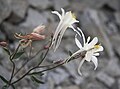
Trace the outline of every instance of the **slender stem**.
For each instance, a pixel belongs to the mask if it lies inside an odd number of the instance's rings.
[[[11,56],[10,58],[11,60],[14,59],[15,56],[18,50],[19,50],[20,45],[19,43],[15,51]]]
[[[11,62],[13,65],[13,67],[10,80],[9,81],[9,85],[11,83],[13,76],[15,69],[15,64],[12,59]]]
[[[13,84],[17,83],[19,81],[25,77],[25,76],[29,74],[29,72],[30,72],[34,69],[40,66],[38,65],[43,62],[39,62],[37,66],[34,67],[29,70],[21,77],[17,80],[12,83]],[[46,58],[44,57],[47,55],[48,51],[47,49],[46,53],[43,58]],[[43,60],[44,60],[45,59],[43,59]]]
[[[32,68],[27,72],[20,78],[12,83],[10,84],[14,84],[21,80],[27,75],[29,75],[30,72],[34,69],[38,68],[38,66]],[[53,67],[43,70],[38,73],[40,73],[50,70],[51,70],[64,64],[66,62],[63,62]]]
[[[29,72],[30,72],[37,67],[34,67],[32,68],[28,71],[21,77],[17,80],[10,84],[12,84],[12,85],[23,79],[25,76],[29,74]]]
[[[13,54],[12,56],[11,54],[10,60],[13,65],[13,67],[10,80],[9,79],[9,83],[11,83],[14,73],[15,69],[15,64],[13,60],[13,59],[15,56],[18,50],[19,50],[20,44],[19,44],[16,49],[14,53]]]
[[[30,60],[27,60],[18,70],[14,73],[13,77],[25,66],[28,62]]]
[[[34,67],[29,70],[21,77],[17,80],[12,83],[13,84],[14,84],[21,80],[27,75],[34,69],[39,67],[39,65],[43,62],[47,55],[49,51],[52,44],[52,40],[51,38],[51,42],[48,49],[47,50],[43,58],[42,57],[42,61],[41,61],[37,64],[38,65]],[[40,51],[39,51],[31,58],[33,58],[37,55],[38,55]]]
[[[59,64],[54,66],[47,69],[42,70],[42,71],[30,73],[28,75],[36,74],[37,73],[41,73],[46,71],[51,70],[60,66],[66,63],[65,61]]]
[[[16,71],[13,77],[17,74],[18,74],[19,71],[23,68],[24,68],[24,66],[37,56],[43,49],[44,51],[44,47],[41,47],[43,48],[39,50],[34,56],[30,58],[30,56],[29,56],[27,61]],[[32,48],[31,48],[30,53],[31,55],[31,52]]]
[[[35,69],[38,68],[40,68],[40,66],[36,66],[32,68],[27,72],[20,78],[12,83],[10,84],[14,84],[23,79],[26,75],[36,74],[37,73],[41,73],[46,71],[51,70],[60,66],[66,63],[66,61],[69,57],[66,59],[64,59],[66,60],[62,62],[57,65],[54,66],[47,69],[42,70],[42,71],[31,73],[30,72]],[[69,62],[72,60],[68,61]],[[29,73],[30,73],[31,74],[29,74]]]
[[[13,77],[17,74],[18,74],[19,71],[23,68],[24,68],[24,66],[37,56],[43,49],[44,48],[40,49],[33,57],[27,59],[27,61],[15,72]]]
[[[49,46],[43,58],[42,57],[42,61],[39,62],[37,66],[38,66],[43,62],[47,55],[49,51],[52,44],[52,38],[49,45]]]

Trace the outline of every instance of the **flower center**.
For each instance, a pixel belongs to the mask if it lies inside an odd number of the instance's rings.
[[[76,18],[75,14],[71,12],[72,18],[76,19]]]
[[[100,47],[100,45],[95,45],[94,48],[99,49]]]

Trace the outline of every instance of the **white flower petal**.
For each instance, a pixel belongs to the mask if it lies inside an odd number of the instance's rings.
[[[101,54],[97,53],[92,54],[95,56],[99,56]]]
[[[77,46],[78,46],[81,50],[82,46],[78,39],[77,38],[77,33],[75,36],[75,41]]]
[[[85,44],[86,40],[85,42],[85,36],[82,31],[78,26],[77,28],[81,33],[83,40],[84,46]]]
[[[83,58],[80,63],[78,68],[78,72],[82,77],[82,74],[80,70],[82,66],[83,62],[84,64],[85,59]]]
[[[104,50],[103,46],[100,46],[99,48],[95,50],[95,52],[99,52]]]
[[[88,47],[89,49],[94,47],[95,43],[96,45],[98,41],[98,38],[96,37],[94,37],[92,41],[89,43],[88,42]]]
[[[98,65],[98,61],[96,57],[94,56],[93,55],[91,61],[93,62],[95,66],[94,70],[96,70],[96,69]]]
[[[71,25],[72,26],[68,26],[74,30],[72,31],[75,31],[81,38],[81,34]]]
[[[91,50],[89,51],[87,51],[85,56],[85,60],[89,62],[90,62],[91,59],[93,55],[93,51]]]
[[[89,43],[90,39],[90,35],[87,39],[87,42],[85,43]]]
[[[62,17],[64,17],[65,13],[65,11],[62,7],[61,9],[62,13]]]
[[[72,29],[75,31],[74,27],[72,25],[73,23],[78,22],[74,17],[73,19],[72,13],[70,11],[65,13],[64,9],[62,7],[61,9],[62,13],[62,17],[57,11],[53,11],[52,13],[57,14],[59,16],[60,20],[60,21],[54,34],[53,39],[52,38],[53,44],[52,42],[54,50],[56,50],[60,44],[62,38],[64,33],[68,27],[74,28]]]
[[[61,30],[63,29],[64,25],[61,20],[60,23],[58,25],[53,37],[53,48],[55,48],[55,44],[57,43],[58,34],[59,35]]]
[[[61,21],[62,17],[57,11],[52,11],[52,13],[57,15]]]
[[[64,26],[66,27],[63,27],[58,37],[56,46],[54,50],[55,52],[56,50],[59,46],[61,42],[62,36],[63,38],[64,33],[66,30],[68,26]]]

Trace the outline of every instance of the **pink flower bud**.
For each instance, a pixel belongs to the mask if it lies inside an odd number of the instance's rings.
[[[0,41],[0,46],[6,47],[8,45],[7,42],[3,41],[1,43]]]
[[[45,30],[45,26],[43,25],[41,25],[37,27],[33,30],[33,33],[35,33],[39,34]]]
[[[44,46],[44,49],[48,49],[50,47],[48,46]]]

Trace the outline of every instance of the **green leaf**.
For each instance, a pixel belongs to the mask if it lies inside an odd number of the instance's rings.
[[[44,84],[44,82],[38,79],[34,76],[31,76],[31,80],[34,82],[42,84]]]
[[[8,82],[4,77],[0,75],[1,80],[5,83],[8,84]]]
[[[13,59],[16,59],[23,55],[25,53],[22,51],[17,53],[16,53]]]
[[[3,49],[9,56],[11,54],[9,49],[5,47],[3,47]]]

